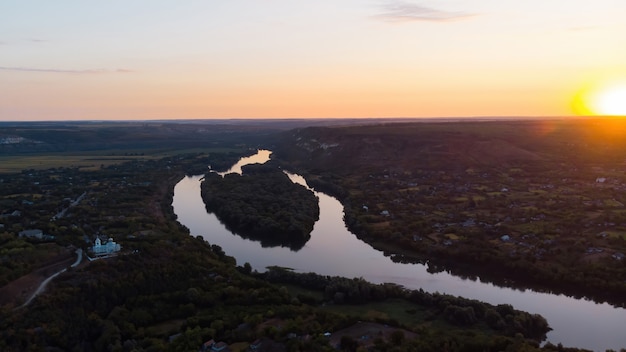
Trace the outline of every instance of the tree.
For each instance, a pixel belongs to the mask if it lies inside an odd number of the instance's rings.
[[[357,352],[356,351],[358,347],[358,342],[351,337],[345,335],[341,337],[340,341],[340,345],[341,351],[353,352]]]
[[[401,330],[396,330],[391,333],[390,338],[391,341],[393,345],[399,346],[403,343],[405,339],[405,335],[403,331]]]

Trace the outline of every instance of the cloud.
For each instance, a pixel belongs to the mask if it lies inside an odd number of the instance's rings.
[[[55,69],[43,68],[21,67],[6,67],[0,66],[0,71],[28,72],[54,73],[75,74],[92,74],[115,73],[131,73],[135,71],[125,69],[115,69],[117,70],[99,69],[76,70],[68,69]]]
[[[391,1],[383,5],[383,13],[373,16],[377,19],[387,22],[411,22],[418,21],[441,22],[447,22],[460,20],[475,16],[475,14],[471,14],[460,12],[445,11],[419,5],[403,1]]]

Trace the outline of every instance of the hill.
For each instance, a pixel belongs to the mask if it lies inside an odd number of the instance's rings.
[[[620,260],[626,252],[626,175],[626,121],[590,119],[586,120],[447,122],[402,123],[337,127],[310,127],[282,133],[274,148],[276,159],[306,177],[309,185],[338,197],[345,206],[345,220],[351,231],[374,246],[389,253],[398,261],[428,262],[439,270],[451,270],[458,275],[481,278],[502,285],[513,285],[608,300],[617,305],[626,304],[626,261]]]

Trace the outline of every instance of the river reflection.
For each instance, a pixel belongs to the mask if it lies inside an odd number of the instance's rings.
[[[444,272],[432,274],[427,272],[425,265],[397,263],[358,239],[347,230],[343,221],[343,207],[337,199],[316,191],[320,204],[320,218],[312,231],[311,238],[301,250],[296,252],[281,247],[263,248],[260,243],[244,239],[229,232],[214,215],[207,213],[200,195],[200,175],[183,179],[176,185],[173,206],[180,222],[189,228],[192,236],[201,235],[212,244],[220,245],[228,255],[235,257],[240,265],[248,261],[255,270],[263,271],[268,266],[274,265],[290,267],[300,272],[314,272],[324,275],[335,275],[347,277],[361,277],[373,283],[393,282],[411,289],[421,288],[428,292],[440,292],[483,301],[493,304],[511,304],[517,309],[543,315],[554,330],[548,334],[548,342],[601,351],[626,347],[626,335],[623,330],[626,325],[626,310],[605,304],[597,304],[590,301],[551,294],[497,287],[491,284],[462,279]],[[292,181],[305,185],[305,180],[299,175],[289,175]]]
[[[256,154],[246,157],[241,158],[238,162],[231,167],[231,168],[224,172],[218,172],[219,175],[223,176],[227,174],[234,173],[242,174],[242,166],[258,163],[261,164],[265,163],[270,160],[270,156],[272,152],[268,150],[258,150]]]

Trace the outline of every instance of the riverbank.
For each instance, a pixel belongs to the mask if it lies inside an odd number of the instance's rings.
[[[429,292],[439,292],[466,297],[495,304],[512,304],[515,308],[545,316],[554,330],[548,334],[548,340],[555,344],[561,343],[568,346],[577,346],[599,351],[626,346],[626,341],[620,329],[626,322],[626,310],[605,304],[598,304],[584,300],[546,293],[498,287],[469,277],[465,279],[451,275],[445,269],[431,270],[425,265],[395,262],[358,238],[346,229],[343,217],[343,206],[338,200],[323,193],[315,192],[320,201],[320,220],[316,223],[310,239],[302,250],[295,252],[278,248],[264,248],[257,242],[246,240],[229,232],[214,215],[206,212],[200,194],[199,177],[184,178],[176,187],[173,205],[179,221],[187,227],[193,236],[201,235],[205,240],[218,245],[229,255],[235,257],[238,263],[250,263],[253,269],[261,271],[272,265],[293,268],[299,272],[314,272],[324,275],[336,275],[350,278],[361,277],[372,283],[393,282],[412,289],[423,289]],[[307,184],[301,176],[290,174],[292,180],[301,184]],[[601,316],[603,323],[599,325],[597,319],[590,320],[589,316]]]
[[[443,124],[424,123],[303,129],[283,135],[275,150],[276,157],[288,168],[300,171],[315,188],[337,197],[345,206],[345,220],[351,231],[369,243],[394,254],[398,260],[428,262],[461,275],[480,277],[500,285],[510,283],[547,292],[557,292],[621,306],[625,304],[626,290],[626,217],[624,212],[626,181],[623,173],[614,168],[626,158],[621,140],[588,133],[597,128],[598,121],[492,121]],[[553,126],[555,133],[548,138],[537,132],[547,125]],[[620,133],[626,133],[625,123],[615,124]]]

